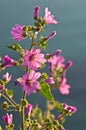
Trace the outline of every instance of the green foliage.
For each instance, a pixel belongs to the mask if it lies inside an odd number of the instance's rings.
[[[41,49],[45,50],[46,48],[47,41],[46,38],[45,38],[42,36],[40,36],[39,45]]]
[[[6,93],[11,99],[13,96],[13,90],[11,88],[10,90],[6,89]]]
[[[51,95],[50,86],[48,84],[41,80],[40,83],[41,88],[39,92],[47,99],[49,100],[53,100],[54,98],[52,94]]]
[[[20,45],[21,44],[16,43],[12,43],[14,44],[10,46],[7,46],[8,48],[13,50],[17,52],[21,52],[22,48]]]

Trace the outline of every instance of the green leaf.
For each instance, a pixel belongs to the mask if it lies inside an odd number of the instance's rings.
[[[19,52],[23,49],[22,48],[18,43],[15,43],[11,46],[7,46],[8,48],[16,51]]]
[[[40,43],[40,48],[44,50],[46,49],[46,42],[42,42],[44,43]]]
[[[40,84],[41,88],[39,92],[47,99],[49,100],[53,100],[54,98],[52,94],[51,95],[50,86],[48,84],[43,81],[40,81]]]
[[[45,38],[42,36],[40,36],[39,43],[40,48],[45,50],[46,48],[47,42],[46,38]]]
[[[13,96],[13,90],[10,90],[6,89],[7,96],[8,95],[11,99]]]

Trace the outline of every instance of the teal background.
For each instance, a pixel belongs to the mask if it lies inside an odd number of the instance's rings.
[[[43,11],[47,6],[52,12],[53,15],[54,13],[56,19],[60,22],[56,25],[48,25],[46,29],[47,29],[46,34],[43,35],[45,35],[54,30],[58,31],[57,32],[57,36],[48,43],[47,50],[48,53],[53,52],[57,49],[62,49],[62,53],[66,59],[66,60],[70,60],[69,59],[73,61],[73,65],[71,69],[69,70],[67,75],[68,79],[68,83],[71,84],[71,90],[70,95],[66,96],[64,96],[60,95],[57,91],[53,91],[55,98],[62,102],[65,102],[72,105],[77,106],[78,110],[76,114],[71,117],[67,118],[65,125],[66,130],[85,130],[86,128],[86,76],[86,0],[35,0],[0,0],[0,54],[2,57],[6,54],[7,54],[11,57],[17,59],[18,55],[14,52],[6,48],[7,45],[9,45],[14,42],[11,37],[10,32],[11,29],[16,23],[21,24],[26,24],[24,25],[32,24],[33,18],[33,8],[35,5],[39,5],[41,7],[40,11],[40,15],[44,15]],[[40,97],[36,95],[32,95],[29,99],[33,104],[39,103],[40,107],[44,109],[44,98]],[[23,74],[23,73],[20,68],[13,68],[11,73],[11,68],[5,69],[10,73],[14,74],[13,79],[17,78],[18,76]],[[18,88],[14,86],[12,82],[11,84],[8,88],[12,87],[14,89],[15,93],[14,97],[17,101],[21,96],[21,93],[19,88]],[[25,49],[29,46],[28,44],[28,40],[25,40],[20,43]],[[2,124],[1,115],[2,117],[2,111],[1,107],[2,97],[0,100],[0,124]],[[19,123],[18,119],[18,115],[14,112],[14,119],[17,125]],[[4,71],[0,74],[5,73]],[[17,127],[16,130],[18,129]]]

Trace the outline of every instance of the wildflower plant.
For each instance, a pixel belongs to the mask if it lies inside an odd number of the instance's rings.
[[[72,61],[69,60],[65,65],[65,58],[61,54],[62,51],[58,49],[50,54],[44,54],[43,51],[46,50],[47,45],[49,40],[55,36],[56,35],[56,31],[51,32],[48,36],[42,36],[38,37],[38,34],[42,31],[44,31],[44,27],[49,24],[58,24],[58,20],[57,22],[54,17],[48,9],[49,8],[45,8],[45,13],[44,17],[40,17],[39,14],[40,7],[36,6],[33,11],[34,17],[34,25],[21,25],[17,24],[12,28],[11,33],[13,39],[19,42],[27,38],[31,39],[31,44],[29,49],[23,49],[21,45],[17,43],[13,43],[13,44],[8,46],[9,49],[14,50],[17,54],[18,52],[20,56],[18,60],[13,59],[7,55],[4,56],[1,61],[0,66],[0,71],[4,71],[7,67],[11,67],[12,68],[13,66],[18,67],[22,67],[22,70],[24,70],[24,74],[17,78],[14,82],[15,87],[19,86],[22,91],[22,96],[20,100],[20,104],[15,101],[13,97],[13,92],[11,87],[10,91],[7,87],[7,85],[12,79],[12,75],[7,72],[6,74],[2,75],[2,79],[0,79],[0,96],[4,98],[5,100],[1,105],[4,110],[5,110],[6,114],[2,115],[2,119],[5,124],[5,128],[3,129],[10,130],[15,130],[15,126],[17,129],[24,130],[65,130],[63,123],[65,122],[65,118],[72,115],[72,114],[76,112],[77,108],[74,106],[69,105],[65,103],[60,103],[59,101],[55,100],[53,95],[51,91],[51,89],[56,89],[56,91],[58,91],[63,95],[68,95],[70,91],[70,86],[67,82],[66,74],[68,69],[72,66]],[[44,112],[39,107],[38,103],[34,106],[29,99],[29,102],[27,97],[33,94],[37,94],[39,93],[46,98],[46,108]],[[10,111],[11,108],[11,111],[15,111],[21,114],[21,125],[17,127],[13,120],[15,116]],[[52,114],[52,110],[53,110],[56,109],[58,114],[56,115]],[[44,67],[45,67],[49,70],[48,74],[47,72],[42,72],[44,71]],[[0,130],[2,129],[0,125]]]

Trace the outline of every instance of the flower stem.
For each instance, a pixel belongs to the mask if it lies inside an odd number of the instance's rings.
[[[22,130],[25,130],[24,119],[25,121],[24,108],[26,107],[22,106],[21,115],[21,119],[22,123],[21,121],[22,125]],[[30,52],[33,46],[34,39],[35,33],[35,31],[34,31],[31,44],[30,50]],[[23,99],[26,99],[26,92],[24,91],[23,95]],[[26,67],[26,72],[28,72],[28,69]]]
[[[14,100],[7,96],[2,93],[1,92],[1,96],[3,96],[12,106],[16,108],[17,105],[14,101]]]
[[[22,107],[21,115],[22,125],[22,130],[25,130],[24,125],[24,107]]]
[[[24,112],[24,108],[26,107],[22,106],[21,115],[21,120],[22,126],[22,130],[25,130],[24,120],[25,120]],[[26,99],[26,92],[24,91],[23,95],[23,99]]]
[[[32,49],[34,40],[35,32],[36,31],[34,31],[32,39],[32,41],[31,45],[30,50]]]

